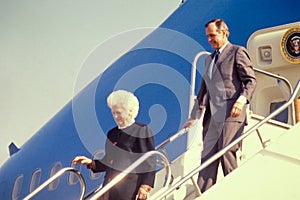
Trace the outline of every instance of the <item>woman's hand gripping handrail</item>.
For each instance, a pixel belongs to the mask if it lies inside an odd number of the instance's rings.
[[[68,167],[60,170],[55,174],[47,180],[41,185],[28,195],[22,200],[28,200],[35,196],[37,194],[43,189],[53,182],[55,180],[64,174],[64,173],[69,171],[74,173],[78,176],[81,186],[81,190],[82,190],[80,198],[80,200],[83,200],[86,188],[85,182],[80,172],[74,168]]]
[[[167,177],[165,182],[164,185],[165,186],[170,183],[171,177],[171,170],[168,159],[161,153],[157,151],[151,151],[146,153],[138,159],[122,172],[113,179],[106,185],[100,190],[94,194],[94,196],[89,199],[93,200],[97,200],[100,197],[110,189],[116,184],[120,181],[137,167],[148,158],[152,156],[160,156],[166,165]]]
[[[225,153],[233,147],[251,134],[257,129],[269,120],[271,119],[277,115],[285,109],[291,104],[292,104],[300,88],[300,78],[289,100],[284,104],[273,112],[268,116],[264,118],[264,119],[253,126],[247,131],[227,146],[225,147],[202,164],[198,167],[179,180],[179,181],[175,183],[166,191],[157,196],[151,196],[149,200],[159,200],[165,197],[175,190],[192,177],[208,166],[215,161],[225,154]]]

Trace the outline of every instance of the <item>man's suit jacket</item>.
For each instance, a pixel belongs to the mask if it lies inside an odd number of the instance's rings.
[[[239,46],[228,43],[219,57],[214,67],[212,78],[209,77],[208,72],[209,67],[216,53],[213,53],[206,58],[203,76],[199,91],[197,96],[197,100],[194,106],[191,116],[195,118],[200,118],[203,110],[206,106],[207,112],[204,118],[208,118],[212,117],[216,122],[235,121],[244,122],[246,117],[246,105],[238,117],[231,117],[230,114],[233,105],[239,97],[242,95],[246,97],[248,104],[251,99],[256,86],[256,80],[251,61],[247,51],[244,47]]]

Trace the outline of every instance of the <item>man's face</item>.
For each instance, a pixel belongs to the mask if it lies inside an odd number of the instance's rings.
[[[212,48],[216,49],[220,49],[227,41],[227,36],[226,38],[225,31],[223,30],[218,30],[214,23],[210,23],[206,28],[206,35],[208,39],[208,42],[211,44]]]

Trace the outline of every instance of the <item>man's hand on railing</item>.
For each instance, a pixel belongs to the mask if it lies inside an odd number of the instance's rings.
[[[197,120],[198,119],[190,118],[184,123],[183,128],[189,128],[189,129],[193,127],[195,124]]]

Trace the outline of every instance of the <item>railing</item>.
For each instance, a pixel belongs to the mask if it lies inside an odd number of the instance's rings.
[[[278,80],[278,79],[282,81],[288,86],[289,90],[289,94],[291,95],[293,91],[293,89],[289,81],[285,78],[281,76],[274,74],[271,73],[266,71],[255,68],[254,67],[254,71],[261,74],[274,78]],[[289,105],[291,106],[291,120],[292,125],[295,125],[295,109],[294,104]]]
[[[196,55],[194,60],[193,63],[191,71],[191,82],[190,93],[190,97],[189,101],[190,101],[189,108],[189,112],[190,114],[193,105],[195,96],[194,97],[195,89],[195,83],[196,77],[197,63],[200,57],[204,56],[205,55],[210,55],[210,53],[206,51],[201,51],[203,52],[200,52]],[[278,79],[282,81],[288,86],[289,90],[289,94],[291,95],[293,91],[293,89],[289,81],[285,78],[281,76],[256,68],[254,68],[254,71],[261,74],[274,78],[278,80]],[[292,125],[295,125],[296,120],[295,119],[295,109],[294,104],[291,104],[291,121]]]
[[[118,175],[100,190],[95,193],[90,199],[92,200],[96,200],[100,197],[125,177],[143,162],[147,159],[152,156],[160,156],[166,165],[166,169],[167,173],[166,179],[164,185],[165,186],[169,184],[171,179],[171,170],[168,159],[161,153],[157,151],[151,151],[146,153],[138,159],[133,163],[126,169]]]
[[[64,174],[64,173],[69,171],[74,173],[78,176],[80,183],[82,192],[81,190],[81,193],[80,200],[83,200],[86,188],[84,180],[80,172],[73,168],[69,167],[68,168],[64,168],[57,172],[56,174],[51,177],[41,185],[37,188],[34,191],[24,198],[24,200],[28,200],[32,198],[36,195],[43,189],[46,187],[55,180]]]
[[[199,52],[195,57],[192,67],[191,72],[191,80],[190,95],[189,102],[190,100],[189,109],[189,113],[191,112],[194,101],[195,95],[194,97],[195,87],[195,83],[197,67],[197,63],[200,57],[207,55],[210,55],[210,53],[205,51],[201,52]],[[261,74],[274,78],[278,81],[278,79],[282,81],[288,86],[289,90],[289,94],[291,95],[293,91],[292,87],[289,81],[285,78],[281,76],[262,70],[255,68],[254,67],[254,71]],[[186,128],[182,129],[176,133],[171,137],[160,144],[156,149],[156,150],[160,150],[164,149],[166,145],[167,145],[176,139],[185,134],[190,130]],[[291,103],[291,115],[292,125],[296,124],[295,123],[295,112],[294,105],[295,104]],[[257,128],[256,131],[258,135],[263,148],[265,148],[265,144],[262,139],[258,130]],[[194,181],[191,176],[191,178],[196,190],[196,194],[199,193],[199,189],[194,183]]]
[[[191,105],[193,105],[194,101],[195,82],[196,78],[197,63],[199,58],[202,56],[206,55],[210,55],[210,53],[205,51],[201,52],[199,52],[195,57],[194,61],[193,62],[191,74],[191,80],[190,97],[190,101],[189,114],[191,111]],[[165,146],[174,141],[174,140],[187,133],[190,130],[187,128],[183,129],[182,129],[156,147],[156,148],[157,151],[162,150],[164,153],[163,149],[165,148]],[[115,184],[125,177],[127,174],[128,173],[125,174],[121,173],[120,176],[121,177],[117,176],[115,181],[113,184],[109,184],[113,182],[111,181],[107,186],[110,185],[108,189],[105,189],[105,191],[103,191],[106,186],[103,189],[98,188],[91,194],[88,197],[97,193],[97,197],[99,197],[103,195],[106,192]],[[160,155],[164,157],[164,158],[168,164],[168,168],[169,166],[169,162],[167,158],[165,157],[167,156],[166,153],[165,153]],[[170,178],[171,180],[171,174],[169,174]],[[194,182],[192,178],[193,184]],[[138,161],[137,159],[136,163]],[[166,184],[167,183],[163,184],[166,185]],[[196,186],[195,186],[196,188],[198,187]],[[118,177],[118,181],[117,179]]]
[[[191,74],[191,85],[190,89],[189,108],[189,114],[191,112],[195,97],[194,92],[195,94],[195,84],[197,67],[197,63],[200,57],[210,55],[210,53],[206,51],[203,51],[198,53],[195,57],[192,65]],[[292,87],[289,81],[285,78],[281,76],[262,70],[255,68],[254,67],[254,71],[261,74],[274,78],[278,80],[278,79],[282,81],[288,86],[289,90],[289,94],[291,95],[293,91]],[[190,130],[186,128],[182,129],[176,133],[171,137],[160,144],[156,149],[157,150],[165,149],[164,148],[164,147],[179,137],[185,134]],[[295,123],[295,111],[294,104],[291,104],[291,115],[292,125],[296,124]],[[257,131],[259,136],[260,138],[260,135],[258,131]]]
[[[194,185],[196,192],[196,194],[200,195],[199,187],[194,183],[193,176],[197,173],[205,168],[217,159],[221,157],[225,153],[232,147],[238,143],[251,134],[254,130],[258,131],[257,129],[266,122],[281,112],[289,106],[291,106],[291,112],[292,124],[295,125],[295,110],[293,100],[295,98],[300,86],[299,81],[294,92],[292,91],[292,87],[288,80],[281,76],[277,75],[255,68],[254,67],[254,71],[274,78],[282,80],[289,88],[291,96],[289,100],[283,105],[261,121],[255,125],[251,128],[239,138],[234,141],[229,145],[217,153],[201,165],[194,170],[188,174],[175,184],[170,187],[167,191],[161,194],[157,197],[153,196],[149,199],[160,199],[169,194],[178,187],[189,179],[191,179]],[[168,160],[165,155],[159,152],[155,151],[151,151],[146,153],[115,178],[109,183],[101,189],[97,188],[92,195],[91,200],[96,199],[101,196],[117,183],[125,177],[144,161],[148,158],[156,154],[156,155],[161,157],[164,163],[166,163],[167,177],[164,186],[171,181],[171,172]],[[82,192],[80,199],[84,199],[84,194],[86,189],[84,180],[80,172],[73,168],[63,168],[53,176],[46,181],[27,196],[23,200],[29,200],[37,194],[52,182],[64,174],[65,172],[70,171],[76,174],[79,178],[81,186]],[[195,82],[196,72],[197,68],[196,67],[198,60],[201,56],[208,55],[211,53],[205,51],[197,54],[193,62],[191,74],[190,102],[189,114],[191,110],[194,103]],[[187,133],[189,130],[188,128],[184,128],[174,134],[174,135],[157,146],[156,150],[164,149],[166,145],[167,145],[179,137]],[[262,147],[265,147],[264,143]]]
[[[204,56],[205,55],[210,55],[210,53],[206,51],[201,51],[203,52],[200,52],[195,56],[192,67],[191,72],[191,82],[190,93],[190,97],[189,102],[190,100],[189,107],[189,113],[191,112],[192,108],[192,107],[194,104],[195,94],[194,96],[195,90],[195,85],[196,75],[197,67],[197,63],[200,57]]]
[[[156,150],[160,150],[164,148],[165,148],[166,144],[167,145],[179,137],[183,135],[189,131],[189,129],[187,128],[183,128],[185,129],[182,129],[166,140],[156,147]]]
[[[285,109],[291,104],[293,103],[293,101],[296,97],[298,90],[299,92],[300,86],[300,79],[299,79],[294,91],[288,101],[269,115],[259,122],[252,127],[238,138],[208,159],[208,160],[203,163],[198,167],[189,173],[184,177],[174,184],[166,191],[158,195],[155,195],[151,196],[149,200],[158,200],[163,198],[170,194],[171,192],[175,190],[188,180],[205,168],[214,162],[222,156],[229,150],[233,147],[251,134],[261,126],[284,110]]]

